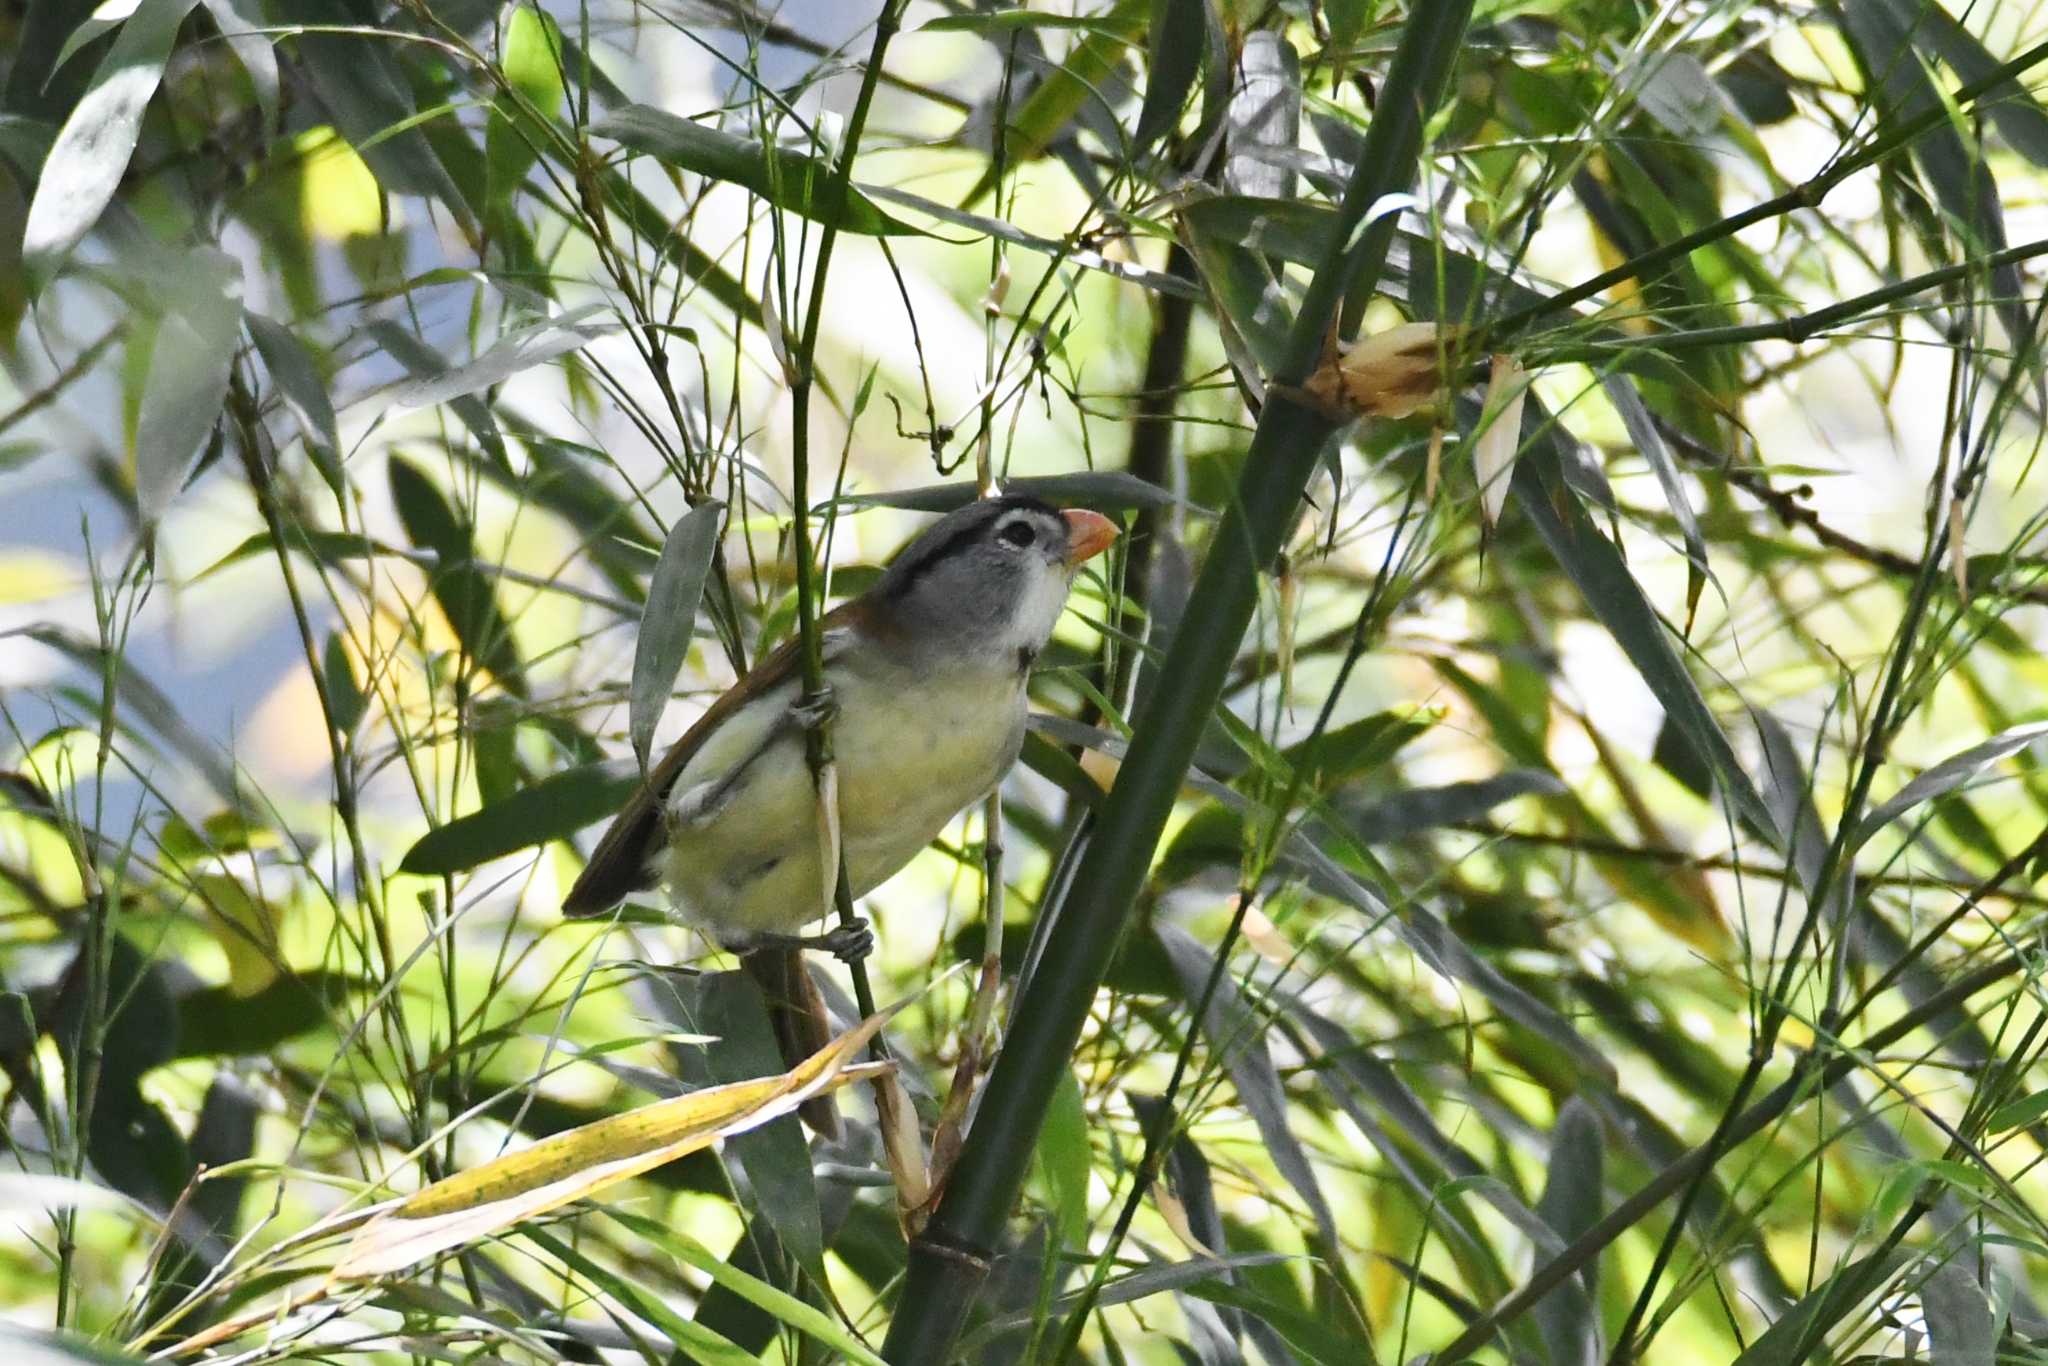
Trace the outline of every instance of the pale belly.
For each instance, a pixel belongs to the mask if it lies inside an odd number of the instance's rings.
[[[832,731],[839,772],[841,834],[852,893],[860,896],[888,879],[934,839],[952,817],[994,788],[1016,757],[1024,731],[1025,707],[1021,681],[1013,673],[992,673],[978,686],[937,688],[901,670],[874,677],[835,667],[831,674],[841,709]],[[737,938],[752,933],[794,933],[831,909],[818,832],[815,798],[801,731],[792,726],[755,759],[724,801],[700,819],[672,821],[665,873],[677,913],[688,922]],[[795,695],[793,688],[762,712],[761,727],[707,745],[672,789],[678,802],[731,769]]]

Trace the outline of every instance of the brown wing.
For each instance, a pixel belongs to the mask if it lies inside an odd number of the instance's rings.
[[[799,640],[794,637],[770,653],[719,699],[675,742],[611,823],[561,905],[565,917],[582,918],[604,914],[630,893],[652,887],[660,878],[654,862],[665,840],[663,809],[671,788],[705,741],[726,719],[752,701],[784,684],[800,666]],[[857,599],[831,611],[820,622],[821,628],[846,625],[860,604]]]

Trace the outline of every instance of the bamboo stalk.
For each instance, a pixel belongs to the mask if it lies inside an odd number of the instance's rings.
[[[1260,575],[1278,553],[1334,425],[1289,394],[1313,372],[1341,298],[1375,286],[1395,227],[1396,215],[1369,211],[1415,179],[1426,120],[1442,98],[1471,13],[1471,0],[1451,0],[1410,10],[1327,255],[1309,285],[1270,399],[1261,412],[1236,497],[1219,527],[1193,591],[1204,629],[1177,633],[1160,676],[1174,682],[1155,693],[1138,719],[1132,744],[1067,897],[1045,911],[1054,921],[1040,968],[1028,985],[947,1189],[928,1227],[912,1244],[906,1279],[882,1354],[898,1366],[945,1361],[974,1301],[1019,1190],[1059,1076],[1066,1069],[1208,715],[1216,705],[1258,600]]]

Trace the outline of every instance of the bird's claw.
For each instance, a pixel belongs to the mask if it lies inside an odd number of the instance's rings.
[[[835,693],[829,683],[821,685],[818,691],[805,694],[790,706],[790,714],[808,731],[814,731],[837,718],[839,709]]]
[[[841,961],[850,964],[863,960],[872,953],[875,941],[872,927],[866,920],[856,919],[838,925],[809,938],[808,946],[830,953]]]

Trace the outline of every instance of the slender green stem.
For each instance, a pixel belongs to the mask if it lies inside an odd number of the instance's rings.
[[[900,1366],[945,1361],[966,1318],[1022,1182],[1059,1076],[1067,1067],[1205,723],[1218,699],[1258,600],[1261,574],[1281,548],[1333,427],[1327,418],[1287,396],[1317,364],[1340,299],[1377,281],[1394,228],[1393,215],[1369,213],[1385,196],[1405,189],[1415,179],[1427,119],[1443,95],[1471,13],[1470,0],[1411,9],[1326,258],[1307,287],[1270,400],[1260,415],[1234,505],[1225,513],[1192,594],[1203,606],[1203,630],[1177,632],[1160,675],[1171,682],[1151,697],[1067,896],[1046,911],[1054,927],[983,1096],[979,1112],[934,1218],[915,1242],[883,1355]]]
[[[1504,1324],[1528,1310],[1598,1256],[1620,1236],[1639,1223],[1670,1195],[1710,1170],[1719,1155],[1710,1139],[1670,1164],[1551,1259],[1537,1268],[1523,1285],[1469,1324],[1465,1331],[1430,1359],[1433,1366],[1450,1366],[1486,1346]],[[1819,1052],[1805,1054],[1791,1076],[1727,1125],[1723,1136],[1731,1147],[1756,1135],[1805,1097],[1821,1093],[1863,1066],[1863,1059],[1898,1042],[1990,986],[2030,966],[2031,958],[2013,953],[1950,984],[1864,1039],[1854,1052],[1840,1054],[1821,1065]]]
[[[820,698],[825,686],[816,593],[813,541],[809,518],[809,414],[829,269],[838,234],[836,215],[827,214],[812,267],[810,295],[803,330],[794,359],[795,371],[791,391],[792,433],[792,490],[798,617],[805,696]],[[905,0],[885,0],[875,22],[874,36],[855,105],[844,127],[844,142],[826,202],[830,206],[845,205],[850,190],[853,166],[889,44],[899,26]],[[808,729],[807,751],[812,770],[821,783],[834,762],[829,723],[822,721]],[[842,851],[835,879],[834,901],[842,924],[857,923]],[[855,999],[863,1016],[871,1015],[876,1007],[863,964],[850,964]]]
[[[1482,336],[1474,341],[1475,350],[1498,346],[1543,318],[1569,309],[1618,284],[1638,277],[1752,226],[1798,210],[1815,208],[1840,182],[1881,161],[1951,118],[1951,106],[1944,102],[1906,120],[1859,151],[1841,157],[1790,190],[1639,255],[1585,281],[1506,316],[1482,329]],[[2048,59],[2048,42],[2041,42],[1959,90],[1953,95],[1954,108],[1965,108]]]

